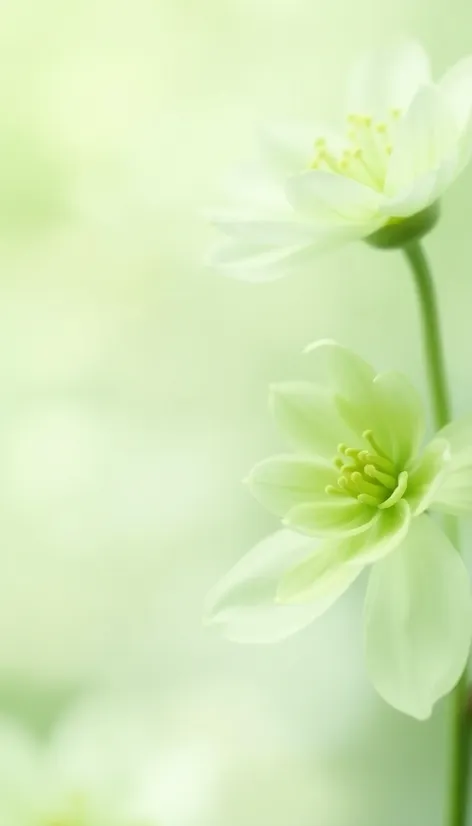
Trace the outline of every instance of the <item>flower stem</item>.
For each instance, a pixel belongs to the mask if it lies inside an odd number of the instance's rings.
[[[412,271],[419,301],[422,321],[424,350],[435,425],[439,429],[449,422],[451,417],[451,404],[446,373],[444,354],[441,337],[438,307],[434,284],[428,263],[419,241],[412,241],[403,248]],[[469,725],[466,707],[467,703],[467,668],[451,695],[450,703],[451,707],[450,729],[451,733],[449,781],[445,826],[466,826],[467,810],[469,747],[468,739]],[[454,545],[459,551],[459,534],[457,520],[450,517],[447,522],[447,532]]]

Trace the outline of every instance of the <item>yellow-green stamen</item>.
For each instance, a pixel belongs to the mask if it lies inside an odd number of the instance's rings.
[[[328,485],[325,489],[328,495],[340,495],[358,500],[362,504],[383,509],[392,507],[401,500],[407,488],[408,482],[408,473],[395,465],[380,446],[371,429],[363,432],[363,438],[367,441],[371,449],[349,447],[344,443],[338,444],[338,455],[334,458],[333,463],[338,473],[337,485]]]

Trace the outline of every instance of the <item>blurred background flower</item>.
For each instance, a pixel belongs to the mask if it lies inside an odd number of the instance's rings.
[[[65,716],[99,689],[103,708],[118,691],[139,714],[159,765],[159,826],[171,825],[187,783],[205,803],[175,821],[218,826],[298,823],[302,826],[409,826],[413,821],[439,825],[445,750],[444,705],[425,726],[407,720],[377,700],[363,672],[360,612],[364,581],[316,625],[298,638],[271,649],[243,648],[217,640],[200,625],[204,595],[245,549],[271,530],[272,521],[239,484],[252,463],[278,449],[278,435],[267,426],[267,383],[301,377],[299,351],[314,338],[332,336],[360,353],[383,369],[400,369],[424,388],[412,289],[401,259],[360,246],[317,263],[316,273],[257,287],[219,278],[202,266],[210,234],[200,214],[214,200],[223,170],[253,153],[252,137],[261,121],[334,113],[349,65],[358,52],[402,32],[421,38],[432,57],[436,76],[470,49],[470,9],[464,0],[453,0],[433,15],[427,1],[386,3],[336,1],[327,6],[307,0],[192,2],[180,0],[84,0],[27,2],[18,0],[0,6],[0,42],[3,70],[0,82],[0,376],[0,476],[2,539],[0,589],[0,711],[5,721],[1,737],[16,777],[30,777],[13,765],[17,739],[26,740],[27,764],[53,760]],[[427,241],[437,274],[458,414],[471,408],[470,368],[464,345],[472,299],[469,171],[444,200],[441,223]],[[146,779],[147,758],[129,748],[134,777]],[[133,743],[125,721],[112,729]]]

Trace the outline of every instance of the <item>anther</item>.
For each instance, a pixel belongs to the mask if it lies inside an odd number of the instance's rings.
[[[344,452],[346,456],[348,456],[352,458],[357,459],[360,451],[356,448],[346,448]]]
[[[408,482],[408,471],[403,471],[399,474],[397,486],[389,498],[387,499],[379,505],[379,508],[384,509],[390,508],[399,502],[402,498],[407,488]]]
[[[374,465],[370,464],[365,466],[364,470],[366,474],[372,478],[377,479],[385,487],[389,490],[394,491],[397,485],[397,481],[394,477],[389,474],[384,473],[378,470]]]
[[[375,497],[368,494],[363,493],[358,495],[357,500],[363,504],[370,505],[375,507],[379,507],[381,501]]]
[[[338,487],[331,485],[327,485],[325,489],[325,492],[330,495],[340,495],[345,496],[345,491]]]
[[[383,458],[388,459],[383,450],[381,449],[376,441],[372,430],[368,429],[363,432],[362,436],[372,447],[377,454]]]
[[[359,493],[365,493],[371,495],[375,497],[381,491],[378,485],[367,481],[360,472],[356,471],[351,475],[352,483],[355,485]]]

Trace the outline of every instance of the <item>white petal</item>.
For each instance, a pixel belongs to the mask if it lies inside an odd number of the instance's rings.
[[[411,510],[404,498],[394,506],[386,509],[379,509],[376,515],[366,531],[344,540],[346,553],[351,563],[356,566],[371,564],[390,554],[406,538],[411,522]]]
[[[374,430],[375,436],[387,453],[390,459],[400,467],[404,467],[409,460],[415,456],[423,439],[425,427],[424,412],[422,401],[416,389],[405,375],[393,371],[389,371],[376,376],[373,383],[373,403],[376,409],[375,421],[370,427]]]
[[[401,189],[399,192],[392,196],[386,196],[384,202],[381,207],[381,211],[386,217],[401,218],[405,218],[416,214],[422,211],[436,201],[441,192],[438,171],[434,170],[422,175],[405,188]]]
[[[282,640],[306,626],[320,613],[321,603],[296,606],[278,604],[275,599],[280,580],[285,573],[304,559],[312,555],[317,546],[315,541],[284,529],[266,538],[259,543],[230,570],[209,594],[206,606],[206,621],[217,625],[224,636],[235,641],[251,643],[267,643]]]
[[[318,500],[295,505],[288,513],[284,521],[285,525],[308,535],[321,537],[350,536],[357,535],[366,531],[372,526],[377,514],[376,509],[366,505],[362,505],[359,501],[351,497],[333,494],[335,495],[326,495]]]
[[[276,248],[301,247],[317,242],[317,236],[313,223],[297,220],[292,211],[287,217],[274,214],[261,213],[253,210],[232,210],[214,211],[207,216],[215,227],[230,237],[245,243]]]
[[[382,199],[381,194],[352,179],[320,170],[310,170],[289,178],[286,184],[286,195],[295,210],[311,218],[322,226],[334,226],[350,225],[353,239],[372,232],[379,226],[378,210]]]
[[[308,502],[321,496],[326,497],[325,489],[328,484],[336,484],[336,473],[334,467],[313,459],[291,455],[271,457],[257,464],[250,473],[247,482],[251,492],[258,501],[275,515],[284,516],[297,505]]]
[[[438,433],[435,439],[444,440],[448,443],[450,451],[450,460],[444,471],[442,482],[434,493],[431,503],[431,507],[455,515],[462,515],[472,512],[472,416],[467,416],[449,424]]]
[[[365,394],[370,394],[375,376],[375,371],[372,366],[351,350],[332,339],[322,339],[312,343],[306,348],[305,352],[310,354],[317,370],[322,374],[335,394],[357,401],[362,401]]]
[[[455,117],[460,130],[462,131],[467,125],[472,114],[472,55],[462,59],[447,71],[441,80],[440,87],[447,98],[450,107]]]
[[[390,158],[385,185],[385,191],[389,196],[394,196],[410,188],[415,180],[434,170],[438,170],[448,159],[451,154],[455,157],[459,139],[459,132],[445,97],[436,86],[425,86],[417,93],[404,117],[399,124],[392,154]]]
[[[316,612],[316,616],[321,615],[341,596],[360,574],[362,569],[347,565],[345,561],[344,546],[342,542],[324,542],[311,556],[300,563],[283,576],[277,592],[277,599],[282,604],[296,605],[309,604]]]
[[[470,645],[472,625],[472,607],[468,574],[458,552],[429,517],[423,516],[414,520],[407,538],[396,551],[374,566],[369,580],[365,608],[366,655],[368,670],[374,685],[383,698],[396,708],[419,719],[428,718],[435,702],[454,687],[466,666]]]
[[[264,161],[268,164],[273,173],[281,178],[287,177],[308,168],[315,154],[314,149],[315,140],[326,135],[327,131],[323,126],[316,127],[311,125],[289,122],[291,123],[265,124],[260,131],[260,141]]]
[[[434,501],[448,474],[451,461],[451,453],[449,443],[444,439],[436,438],[428,444],[422,453],[408,469],[408,486],[406,496],[408,502],[412,510],[413,516],[418,516],[430,507],[434,507]]]
[[[420,86],[430,82],[431,74],[428,56],[420,44],[413,41],[405,41],[392,46],[390,49],[384,49],[364,55],[351,70],[348,91],[348,112],[375,116],[381,119],[393,108],[406,109]]]
[[[270,410],[278,427],[295,449],[305,453],[317,455],[329,461],[333,460],[337,453],[339,442],[347,442],[354,447],[355,438],[338,414],[332,395],[324,388],[309,382],[298,381],[275,384],[271,386],[270,399]]]
[[[280,248],[264,245],[258,245],[232,240],[226,240],[215,243],[208,256],[207,264],[216,269],[224,275],[242,280],[254,282],[262,282],[274,280],[302,269],[316,257],[316,247],[312,245]]]

